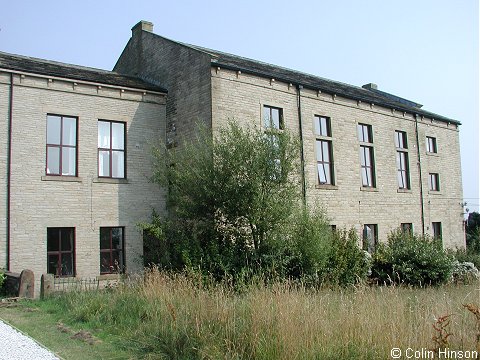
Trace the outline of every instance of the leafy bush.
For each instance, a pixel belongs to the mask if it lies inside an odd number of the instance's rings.
[[[455,258],[458,262],[462,263],[467,262],[473,263],[476,268],[480,270],[480,254],[467,248],[467,250],[459,249],[455,251],[451,252],[451,253]]]
[[[348,230],[342,230],[333,232],[332,245],[328,260],[327,272],[324,279],[329,283],[345,286],[357,283],[366,279],[370,269],[370,260],[368,255],[358,246],[359,242],[358,236],[354,229]]]
[[[479,271],[472,262],[460,262],[456,259],[453,264],[452,281],[455,283],[461,283],[466,284],[473,283],[477,282],[480,277],[480,273]]]
[[[3,294],[4,292],[3,285],[5,281],[6,277],[4,271],[5,270],[0,269],[0,294]]]
[[[453,264],[454,258],[443,249],[440,241],[417,235],[406,233],[399,230],[390,233],[387,244],[380,244],[373,255],[372,276],[379,281],[385,283],[400,283],[417,286],[428,285],[436,285],[444,283],[449,280],[453,270]]]
[[[288,132],[267,134],[262,130],[244,129],[231,121],[225,129],[220,129],[214,138],[208,131],[200,129],[197,139],[184,143],[180,149],[167,150],[158,148],[156,152],[156,164],[154,170],[154,181],[168,188],[167,204],[168,214],[164,220],[154,217],[151,226],[142,224],[151,240],[162,248],[162,253],[157,252],[150,261],[165,267],[180,270],[187,268],[199,269],[205,274],[218,279],[233,277],[250,272],[280,274],[288,273],[286,265],[289,261],[288,245],[282,235],[289,232],[293,212],[299,205],[298,144],[290,138]]]
[[[303,208],[294,215],[294,219],[290,235],[284,234],[283,238],[290,238],[287,248],[284,255],[290,254],[290,258],[287,266],[287,275],[292,278],[302,279],[306,283],[317,283],[324,277],[332,248],[332,232],[324,212],[320,210],[310,210]]]

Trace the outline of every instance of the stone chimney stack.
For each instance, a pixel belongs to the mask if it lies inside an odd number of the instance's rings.
[[[138,36],[142,33],[140,32],[143,31],[153,32],[153,23],[146,21],[143,20],[139,22],[132,28],[132,37]]]
[[[371,83],[370,83],[363,85],[362,88],[369,90],[377,90],[378,88],[377,84]]]

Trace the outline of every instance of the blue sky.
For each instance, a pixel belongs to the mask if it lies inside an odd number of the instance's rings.
[[[154,22],[154,33],[176,40],[207,47],[283,66],[358,86],[371,82],[378,84],[379,89],[422,103],[424,109],[462,121],[460,139],[461,143],[464,195],[471,211],[479,209],[479,0],[414,0],[390,1],[381,0],[293,1],[265,1],[259,0],[233,1],[155,1],[95,0],[72,1],[44,0],[12,1],[2,0],[1,4],[0,23],[0,51],[107,69],[112,69],[131,34],[131,27],[141,19]]]

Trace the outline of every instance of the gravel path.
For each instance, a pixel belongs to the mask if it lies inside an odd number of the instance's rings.
[[[0,320],[0,360],[61,360],[52,353],[41,346],[36,342]]]

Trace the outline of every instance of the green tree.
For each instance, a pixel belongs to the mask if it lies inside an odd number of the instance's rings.
[[[477,212],[473,212],[469,214],[468,220],[466,226],[466,237],[467,253],[479,255],[480,253],[480,214]]]
[[[266,133],[262,130],[241,127],[232,121],[214,137],[206,130],[200,130],[198,136],[193,141],[185,142],[181,149],[167,150],[157,148],[154,181],[169,189],[167,198],[168,216],[162,224],[161,232],[166,254],[160,260],[165,267],[182,268],[186,266],[199,268],[215,276],[236,275],[244,271],[267,269],[273,272],[283,272],[285,245],[284,237],[292,220],[292,215],[300,202],[298,169],[299,149],[287,131]]]

